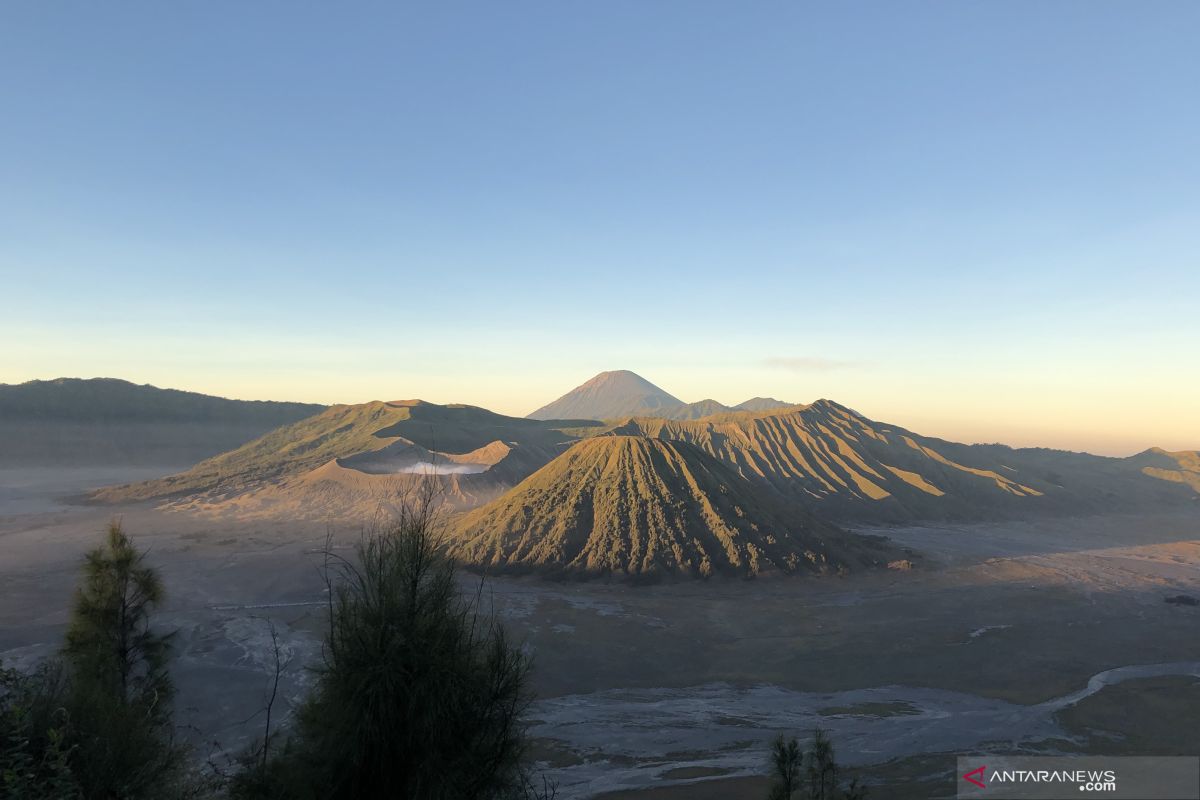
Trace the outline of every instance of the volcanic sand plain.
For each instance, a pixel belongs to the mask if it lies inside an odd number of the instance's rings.
[[[889,798],[953,796],[953,754],[998,751],[1195,754],[1200,693],[1200,607],[1163,602],[1169,595],[1200,595],[1200,512],[1160,515],[1066,518],[998,524],[871,529],[912,550],[915,569],[821,578],[783,577],[632,584],[618,581],[552,582],[531,577],[487,579],[483,593],[533,658],[537,700],[528,713],[534,756],[560,787],[560,798],[761,797],[767,743],[781,731],[805,736],[816,724],[831,730],[840,760]],[[61,641],[81,558],[116,515],[162,573],[169,597],[158,623],[176,632],[177,719],[200,759],[229,757],[262,733],[264,703],[274,662],[269,623],[278,631],[286,665],[281,685],[283,717],[303,698],[319,662],[327,609],[321,570],[327,537],[346,555],[362,530],[329,522],[215,518],[155,509],[152,505],[94,506],[75,502],[87,488],[149,476],[155,470],[0,470],[0,657],[6,665],[28,666],[53,653]],[[475,591],[479,577],[463,574],[464,589]]]

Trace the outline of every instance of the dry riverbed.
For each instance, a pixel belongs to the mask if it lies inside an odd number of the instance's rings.
[[[534,658],[538,701],[529,714],[536,756],[561,785],[560,797],[618,796],[643,798],[760,796],[765,743],[779,731],[803,734],[817,724],[832,730],[841,759],[871,781],[888,783],[888,797],[931,797],[948,786],[949,752],[989,748],[1138,752],[1200,746],[1172,733],[1170,709],[1194,707],[1200,658],[1200,607],[1164,603],[1167,595],[1200,595],[1200,516],[1066,519],[1033,523],[876,530],[923,554],[921,569],[835,579],[720,580],[646,586],[492,580],[486,593]],[[214,520],[138,507],[116,509],[71,505],[60,500],[108,477],[91,473],[33,476],[0,474],[0,659],[26,666],[54,651],[61,637],[79,560],[115,511],[161,570],[171,597],[162,622],[178,630],[179,718],[200,755],[235,751],[259,733],[270,658],[268,619],[277,625],[289,663],[283,686],[284,706],[293,708],[312,682],[306,667],[319,660],[325,600],[318,570],[326,525]],[[1144,718],[1123,711],[1155,697],[1162,713]],[[357,531],[333,529],[338,547],[349,547]]]

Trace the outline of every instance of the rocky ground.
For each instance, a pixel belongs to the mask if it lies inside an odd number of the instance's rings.
[[[876,529],[924,555],[917,570],[849,577],[694,581],[650,586],[501,579],[489,581],[486,593],[534,657],[538,701],[530,716],[536,756],[561,785],[560,798],[599,796],[650,798],[761,797],[765,743],[778,732],[830,728],[843,761],[895,798],[953,796],[951,753],[1002,749],[1194,754],[1200,650],[1200,607],[1165,603],[1167,595],[1200,595],[1200,515],[1085,518],[985,526]],[[319,661],[325,605],[319,555],[329,532],[338,548],[348,548],[359,531],[308,523],[202,518],[140,506],[112,508],[72,505],[60,499],[90,486],[142,476],[61,470],[55,473],[0,472],[0,659],[25,666],[54,651],[61,637],[80,558],[115,512],[162,572],[171,597],[161,622],[178,630],[179,719],[200,757],[234,752],[261,733],[261,710],[273,661],[268,620],[276,626],[284,649],[283,707],[294,706],[312,680],[306,668]]]

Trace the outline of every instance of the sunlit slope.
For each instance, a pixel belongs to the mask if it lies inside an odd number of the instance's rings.
[[[692,420],[734,411],[760,411],[789,407],[789,404],[771,398],[755,397],[732,408],[712,399],[686,403],[638,375],[626,369],[601,373],[549,404],[531,413],[528,418],[542,420],[565,419],[617,420],[632,416],[643,416],[677,420]]]
[[[660,416],[667,419],[680,420],[691,420],[703,418],[716,414],[730,412],[730,408],[712,399],[707,399],[692,403],[688,403],[673,407],[661,409],[655,416]]]
[[[716,459],[689,444],[636,436],[603,436],[582,441],[498,499],[459,518],[452,531],[453,555],[468,563],[493,568],[587,574],[650,575],[680,574],[704,576],[716,573],[757,574],[766,571],[832,572],[883,564],[888,553],[879,539],[852,535],[815,519],[800,507],[787,507]]]
[[[783,495],[810,505],[819,512],[840,519],[899,521],[919,519],[976,519],[1042,513],[1085,513],[1183,502],[1185,494],[1132,468],[1126,460],[1040,449],[1019,450],[998,445],[964,445],[923,436],[892,425],[876,422],[832,401],[821,400],[811,405],[756,413],[732,413],[690,422],[638,417],[610,428],[616,435],[643,435],[693,444],[749,478],[761,480]]]
[[[1157,479],[1185,485],[1200,493],[1200,451],[1184,451],[1172,452],[1157,448],[1152,448],[1129,459],[1143,474]]]
[[[791,407],[796,404],[783,402],[774,398],[766,397],[755,397],[735,405],[732,410],[756,412],[773,410]]]
[[[511,469],[472,473],[372,472],[349,466],[354,457],[346,459],[333,459],[312,470],[250,485],[220,487],[204,492],[177,496],[165,501],[163,508],[244,521],[259,518],[318,521],[333,525],[369,524],[398,512],[421,494],[427,481],[435,481],[437,493],[435,502],[445,510],[473,508],[496,497],[514,485],[527,471],[515,478]]]
[[[156,480],[102,490],[94,496],[102,501],[124,501],[212,491],[236,492],[312,471],[337,460],[352,465],[361,461],[363,473],[380,473],[380,463],[390,460],[454,460],[454,455],[479,451],[484,448],[503,449],[503,456],[488,463],[513,484],[554,457],[573,437],[549,423],[504,416],[477,407],[461,405],[438,405],[417,400],[333,406],[319,415],[277,429],[234,450],[203,461],[186,472]],[[564,424],[584,426],[584,422],[576,421]]]
[[[372,513],[381,498],[392,497],[413,482],[409,476],[423,464],[438,464],[447,497],[458,508],[469,508],[491,499],[532,475],[579,438],[626,435],[686,443],[715,459],[789,509],[807,509],[830,520],[851,522],[966,521],[1043,515],[1200,508],[1200,461],[1194,452],[1170,453],[1154,449],[1124,460],[1046,449],[1015,449],[1000,445],[964,445],[932,438],[865,417],[832,401],[822,400],[810,405],[713,414],[694,420],[636,417],[609,423],[569,420],[542,421],[509,417],[475,407],[407,401],[334,406],[317,415],[277,429],[175,476],[96,492],[94,498],[105,502],[187,497],[189,506],[239,501],[242,508],[302,509],[309,500],[319,513]]]
[[[588,419],[595,420],[612,419],[637,413],[653,414],[665,409],[673,409],[685,405],[682,401],[629,370],[615,370],[601,373],[554,401],[528,415],[530,419],[542,420],[565,419]]]

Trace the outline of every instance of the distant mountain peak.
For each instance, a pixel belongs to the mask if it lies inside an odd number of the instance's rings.
[[[791,407],[796,404],[781,401],[770,397],[754,397],[734,406],[733,409],[740,411],[765,411]]]
[[[754,397],[732,408],[712,399],[686,403],[630,370],[611,370],[600,373],[551,403],[529,414],[529,418],[538,420],[569,419],[615,420],[633,417],[657,417],[680,420],[692,420],[730,412],[750,412],[759,413],[791,408],[797,405],[766,397]]]
[[[677,402],[682,402],[636,373],[629,370],[602,371],[572,391],[586,388],[607,387],[615,387],[625,390],[633,390],[668,397]]]
[[[529,414],[529,418],[542,420],[555,419],[614,419],[637,413],[652,412],[657,409],[673,408],[684,405],[682,401],[632,371],[626,370],[613,370],[600,373],[556,400]]]
[[[602,371],[592,378],[589,383],[594,381],[619,378],[630,378],[647,383],[650,383],[636,373],[630,370],[620,369],[618,370]]]

